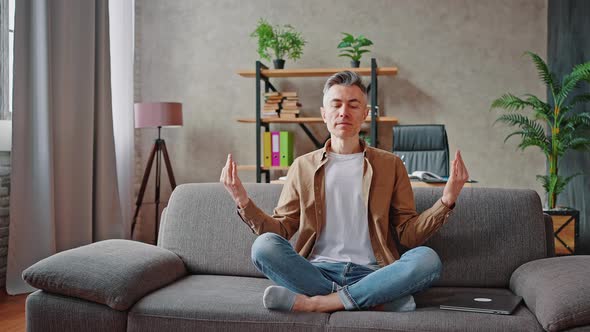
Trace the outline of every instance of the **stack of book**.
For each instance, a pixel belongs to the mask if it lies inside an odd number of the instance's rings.
[[[261,118],[266,118],[279,117],[279,114],[283,97],[280,92],[268,92],[264,94],[265,100],[261,113]]]
[[[293,151],[294,138],[292,132],[284,131],[274,131],[270,132],[264,132],[263,137],[263,166],[267,168],[273,166],[290,166],[294,160]]]
[[[283,118],[297,118],[300,112],[300,107],[302,106],[299,102],[298,95],[297,97],[297,92],[282,92],[283,99],[281,104],[280,117]]]

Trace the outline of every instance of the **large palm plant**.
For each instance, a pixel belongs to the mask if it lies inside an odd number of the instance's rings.
[[[590,83],[590,61],[574,67],[571,73],[562,78],[561,85],[541,57],[531,52],[524,53],[531,57],[538,71],[540,78],[547,86],[551,94],[551,100],[545,102],[531,94],[527,94],[520,98],[512,94],[508,93],[493,101],[492,108],[502,108],[510,113],[499,116],[496,122],[502,122],[519,128],[520,129],[508,135],[504,141],[505,143],[511,136],[520,135],[522,140],[518,147],[523,150],[530,146],[538,146],[545,155],[549,164],[549,175],[537,175],[537,179],[541,182],[548,196],[548,207],[554,210],[557,197],[564,189],[571,179],[580,173],[564,177],[558,175],[558,159],[571,149],[578,150],[585,150],[590,148],[590,113],[586,112],[575,114],[568,113],[578,104],[590,101],[590,93],[580,94],[570,98],[569,94],[583,82]],[[526,109],[532,109],[532,118],[519,113]]]

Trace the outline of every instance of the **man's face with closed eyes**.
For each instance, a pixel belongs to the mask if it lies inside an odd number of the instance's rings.
[[[328,131],[335,137],[342,138],[348,138],[353,137],[359,134],[361,126],[365,119],[368,113],[366,96],[359,87],[355,86],[333,85],[327,92],[323,100],[323,106],[321,110],[322,117],[327,126]]]

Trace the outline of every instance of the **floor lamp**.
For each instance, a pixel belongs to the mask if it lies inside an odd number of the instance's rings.
[[[131,238],[133,238],[137,218],[143,199],[153,163],[156,158],[155,201],[155,241],[156,243],[159,230],[159,214],[160,192],[161,164],[162,155],[163,156],[172,190],[176,187],[176,184],[168,153],[165,142],[160,136],[161,127],[182,126],[183,122],[182,109],[182,104],[174,102],[152,102],[148,103],[135,103],[134,107],[135,119],[135,128],[158,128],[158,137],[154,143],[145,169],[136,203],[136,207],[131,230]]]

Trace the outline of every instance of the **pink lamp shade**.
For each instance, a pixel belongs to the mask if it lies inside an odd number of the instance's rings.
[[[143,102],[134,104],[135,124],[135,128],[157,127],[172,126],[182,126],[183,122],[182,109],[182,104],[177,102]]]

